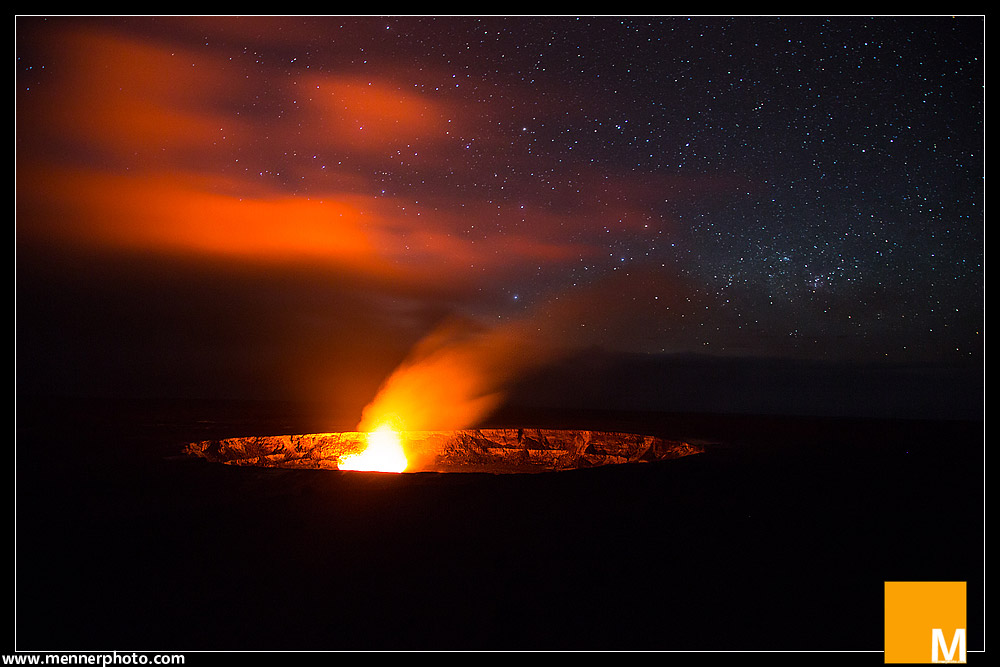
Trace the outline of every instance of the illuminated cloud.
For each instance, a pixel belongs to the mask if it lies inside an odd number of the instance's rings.
[[[430,333],[413,350],[408,357],[385,381],[374,399],[364,410],[358,431],[371,431],[387,423],[404,430],[460,429],[475,426],[504,400],[507,385],[521,374],[555,358],[559,351],[552,341],[539,335],[532,319],[524,319],[489,328],[475,327],[466,322],[449,321]]]
[[[69,25],[54,29],[48,42],[49,55],[60,63],[46,83],[19,99],[19,137],[36,149],[57,148],[46,154],[51,158],[89,157],[91,161],[110,165],[122,161],[151,166],[178,159],[188,151],[202,152],[220,140],[232,123],[223,111],[223,103],[232,92],[232,78],[215,60],[183,49],[165,48],[98,29],[69,29]]]
[[[339,147],[369,151],[382,155],[409,147],[411,157],[414,144],[446,140],[451,113],[439,103],[419,95],[402,91],[390,81],[370,77],[322,76],[310,75],[302,79],[289,94],[300,97],[310,130],[316,133],[321,142],[328,142]]]
[[[408,281],[433,281],[465,274],[472,282],[524,266],[571,262],[594,252],[586,240],[565,234],[568,221],[578,230],[592,224],[574,211],[558,212],[526,195],[526,205],[498,210],[496,205],[472,193],[465,201],[430,188],[415,199],[382,192],[375,175],[388,164],[427,167],[433,182],[435,170],[460,166],[461,177],[476,182],[457,137],[477,122],[461,121],[461,110],[445,100],[405,90],[389,77],[303,72],[293,78],[263,71],[275,108],[295,109],[295,122],[276,122],[274,114],[247,110],[255,93],[240,67],[216,52],[168,45],[68,22],[50,34],[49,50],[62,64],[48,85],[20,98],[18,184],[19,238],[126,252],[151,252],[269,262],[307,262]],[[342,157],[317,164],[317,151]]]

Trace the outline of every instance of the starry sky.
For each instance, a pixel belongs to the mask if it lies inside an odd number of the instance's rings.
[[[515,332],[519,377],[553,359],[614,358],[663,364],[665,359],[749,360],[981,370],[984,300],[984,17],[358,17],[17,17],[16,254],[17,379],[19,392],[183,396],[318,398],[351,410],[363,404],[413,347],[445,325],[466,331]]]

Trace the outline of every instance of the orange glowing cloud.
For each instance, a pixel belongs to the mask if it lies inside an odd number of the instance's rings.
[[[245,258],[266,261],[317,261],[347,265],[370,272],[384,269],[373,235],[368,232],[362,200],[346,195],[336,198],[317,200],[284,196],[238,197],[213,191],[212,182],[198,177],[166,174],[133,176],[86,171],[48,171],[30,177],[22,175],[21,200],[32,208],[32,224],[19,230],[23,236],[66,242],[77,245],[178,254]]]
[[[378,220],[384,237],[393,239],[392,257],[399,265],[421,270],[427,277],[465,271],[488,272],[508,270],[514,265],[522,263],[537,266],[572,262],[595,251],[582,243],[568,241],[552,231],[551,213],[534,207],[519,208],[516,221],[510,215],[498,220],[495,209],[492,213],[477,207],[443,203],[419,206],[389,199],[372,200],[373,220]],[[488,228],[503,227],[503,232],[480,233],[476,227]],[[532,224],[518,224],[525,219]]]
[[[387,424],[396,430],[430,430],[477,428],[502,402],[513,383],[530,373],[588,347],[608,334],[627,339],[642,333],[635,330],[651,325],[649,321],[636,321],[628,299],[621,298],[627,291],[626,280],[618,275],[575,290],[549,297],[521,317],[486,326],[455,320],[447,321],[418,342],[409,355],[385,380],[373,399],[364,409],[357,430],[372,431]],[[663,295],[665,302],[678,303],[681,295],[691,293],[675,277],[649,268],[640,278],[652,294]]]
[[[358,431],[372,431],[386,424],[402,430],[462,429],[471,427],[495,409],[503,399],[507,383],[543,361],[553,359],[552,346],[537,336],[529,321],[521,321],[487,330],[473,329],[463,323],[449,322],[431,333],[415,347],[406,361],[388,377],[374,399],[364,410]]]
[[[52,80],[34,90],[22,108],[22,125],[26,133],[39,133],[63,142],[69,140],[90,150],[122,157],[146,156],[157,157],[163,152],[210,146],[234,127],[232,120],[213,110],[219,100],[232,93],[232,78],[216,60],[182,49],[165,49],[137,40],[96,30],[56,29],[50,46],[61,63]]]
[[[431,184],[407,198],[383,194],[375,175],[404,165],[430,168],[424,173],[431,182],[445,171],[474,186],[479,178],[459,137],[478,122],[445,97],[432,97],[398,84],[387,71],[376,76],[259,70],[254,81],[221,50],[200,50],[113,32],[107,23],[65,21],[46,28],[47,50],[58,65],[45,83],[18,97],[18,237],[121,250],[288,262],[309,261],[406,280],[439,282],[488,278],[494,272],[576,261],[595,250],[585,237],[566,234],[597,223],[571,210],[554,211],[547,200],[533,200],[501,210],[482,199],[456,200],[455,192],[477,192],[477,188],[435,190]],[[248,111],[259,88],[263,86],[273,108],[295,109],[295,122],[276,122],[270,112]],[[312,156],[325,150],[336,157],[319,163]]]
[[[426,97],[404,90],[387,79],[351,76],[309,76],[296,85],[295,95],[304,98],[302,104],[313,124],[312,128],[322,139],[338,146],[382,153],[444,140],[454,113],[441,104]],[[411,149],[408,156],[414,157]]]
[[[18,179],[19,207],[30,213],[19,217],[18,237],[74,246],[213,258],[232,258],[270,263],[308,263],[348,269],[356,273],[424,283],[454,282],[457,276],[488,276],[520,262],[536,264],[569,262],[588,249],[528,234],[499,234],[476,240],[452,232],[454,214],[402,206],[396,201],[341,192],[306,198],[263,190],[253,197],[233,194],[239,185],[218,177],[178,172],[128,174],[34,166],[21,168]]]

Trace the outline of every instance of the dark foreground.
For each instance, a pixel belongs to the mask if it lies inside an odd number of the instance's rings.
[[[537,414],[508,410],[489,425],[624,430],[706,443],[706,453],[671,461],[532,475],[377,474],[238,468],[177,457],[185,443],[214,437],[347,430],[354,424],[321,423],[307,411],[289,405],[18,402],[16,437],[16,649],[24,651],[373,650],[769,650],[882,651],[884,580],[968,580],[969,650],[982,650],[983,530],[983,440],[982,423],[625,414]]]

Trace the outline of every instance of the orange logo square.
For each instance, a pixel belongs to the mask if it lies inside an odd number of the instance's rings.
[[[966,582],[885,582],[885,630],[884,663],[966,663]]]

